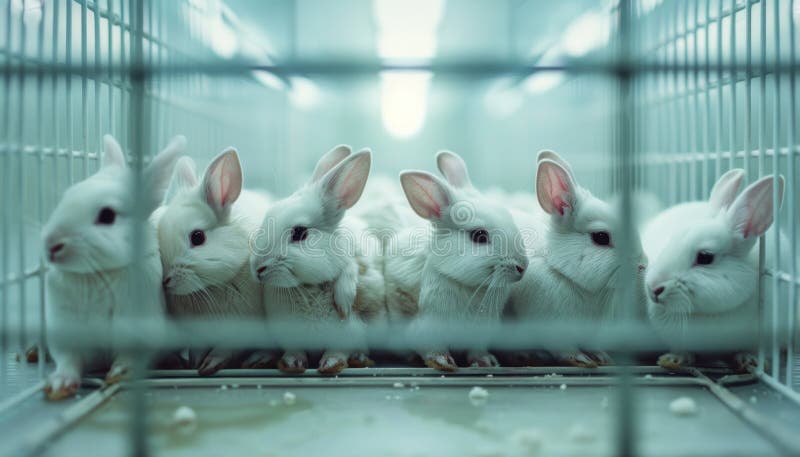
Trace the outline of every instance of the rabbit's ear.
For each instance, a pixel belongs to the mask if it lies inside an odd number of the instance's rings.
[[[340,163],[351,154],[352,151],[350,146],[346,145],[338,145],[323,155],[317,163],[310,182],[315,182],[320,180],[324,176],[332,169]]]
[[[450,191],[445,183],[436,177],[426,172],[420,171],[405,171],[400,174],[401,185],[409,203],[413,210],[421,217],[428,220],[436,221],[441,220],[443,210],[451,205],[451,198]]]
[[[165,194],[169,185],[174,166],[185,150],[186,146],[186,137],[179,135],[172,139],[168,145],[157,155],[155,156],[143,171],[144,189],[149,193],[150,199],[150,210],[154,209],[163,202]]]
[[[436,160],[438,168],[449,184],[456,188],[472,187],[466,164],[459,155],[449,151],[440,151],[436,156]]]
[[[544,159],[539,162],[536,179],[536,194],[541,207],[545,211],[552,216],[561,218],[569,216],[573,213],[577,199],[576,190],[576,186],[568,170],[556,162],[549,159]]]
[[[772,176],[767,176],[755,182],[745,189],[733,203],[728,211],[728,218],[732,231],[745,240],[754,239],[764,234],[773,223],[776,210],[773,206],[773,190],[776,182],[779,206],[782,200],[784,185],[784,179],[781,175],[776,178]]]
[[[710,194],[709,203],[715,214],[720,210],[728,209],[735,199],[741,185],[745,173],[743,169],[731,169],[720,177],[714,186]]]
[[[569,163],[558,154],[551,150],[540,150],[537,156],[537,163],[542,161],[546,159],[556,163],[566,170],[573,179],[575,181],[573,172]]]
[[[236,148],[230,147],[215,158],[207,168],[202,183],[201,190],[208,205],[219,215],[226,213],[238,198],[242,190],[243,178],[241,165]]]
[[[101,165],[103,168],[111,166],[122,167],[126,167],[127,165],[125,156],[120,145],[109,133],[103,136],[104,152],[102,158]]]
[[[361,197],[369,175],[371,164],[371,151],[363,150],[345,159],[326,174],[320,182],[324,204],[335,211],[341,211],[351,208]]]
[[[195,163],[189,156],[183,156],[177,161],[164,201],[167,203],[171,201],[178,192],[185,189],[189,189],[197,186],[198,183],[196,175],[196,168]]]

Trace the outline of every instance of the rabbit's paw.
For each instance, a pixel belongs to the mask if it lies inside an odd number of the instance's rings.
[[[500,365],[496,357],[492,354],[488,352],[484,351],[469,351],[467,355],[467,364],[471,367],[499,367]]]
[[[287,351],[278,362],[278,369],[285,373],[296,374],[304,373],[308,365],[306,352]]]
[[[598,366],[598,362],[582,351],[569,351],[567,352],[562,352],[557,354],[556,358],[559,362],[569,366],[584,368],[595,368]]]
[[[324,375],[333,375],[337,374],[348,367],[347,355],[341,352],[335,351],[326,351],[321,358],[319,363],[318,372]]]
[[[277,363],[278,357],[275,352],[269,351],[258,350],[249,355],[242,363],[242,368],[249,369],[261,369],[274,368]]]
[[[453,372],[458,368],[453,358],[449,352],[445,351],[432,351],[426,353],[423,357],[426,366],[440,371]]]
[[[107,373],[105,379],[106,384],[114,384],[128,378],[130,371],[130,364],[125,360],[117,358],[112,364],[111,367]]]
[[[198,374],[202,376],[210,376],[227,367],[232,362],[234,355],[232,351],[227,350],[211,349],[201,360],[198,367]]]
[[[77,391],[80,386],[80,377],[74,373],[66,372],[56,372],[50,376],[44,388],[44,392],[47,399],[53,401],[59,401],[73,396]]]
[[[752,373],[757,369],[758,365],[758,357],[751,353],[747,352],[739,352],[734,355],[734,367],[737,372],[744,373]],[[767,361],[765,361],[765,370],[769,370]]]
[[[692,365],[694,362],[694,357],[691,353],[683,352],[675,352],[677,353],[670,352],[660,356],[658,360],[658,365],[663,368],[672,371],[679,371],[685,367]]]
[[[596,362],[598,366],[602,366],[613,365],[614,362],[612,358],[607,352],[603,351],[590,351],[582,350],[583,353]]]
[[[347,362],[348,366],[354,368],[365,368],[374,367],[375,363],[366,353],[362,352],[355,352],[350,354],[349,358]]]

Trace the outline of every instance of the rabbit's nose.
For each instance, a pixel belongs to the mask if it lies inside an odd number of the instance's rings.
[[[172,279],[172,277],[171,276],[167,276],[162,282],[163,286],[166,287],[169,285]]]
[[[652,290],[653,297],[657,300],[663,293],[665,291],[665,287],[664,286],[660,286]]]
[[[523,275],[526,269],[525,267],[520,265],[516,265],[516,270],[519,274]]]
[[[265,272],[267,268],[266,266],[260,266],[257,270],[257,272],[259,276]]]
[[[54,245],[49,248],[49,257],[51,261],[54,261],[57,255],[61,252],[62,252],[65,246],[64,243],[59,243]]]

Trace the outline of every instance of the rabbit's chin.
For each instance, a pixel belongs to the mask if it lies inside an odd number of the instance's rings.
[[[282,288],[291,288],[300,286],[301,284],[296,277],[286,270],[277,270],[273,271],[269,271],[260,277],[260,281],[265,285],[269,287]]]

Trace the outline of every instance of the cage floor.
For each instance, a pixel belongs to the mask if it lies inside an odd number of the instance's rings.
[[[187,456],[248,455],[256,456],[361,455],[413,456],[432,455],[502,456],[531,455],[615,455],[616,388],[588,376],[505,376],[467,375],[442,377],[428,374],[419,376],[342,376],[336,379],[313,377],[289,378],[279,376],[234,378],[163,378],[149,381],[145,397],[149,409],[148,443],[154,455]],[[764,456],[781,455],[777,447],[703,385],[674,383],[676,376],[637,376],[642,383],[635,391],[639,453],[649,456],[684,455]],[[108,400],[44,447],[44,456],[129,455],[129,409],[132,392],[124,387],[104,394]],[[10,449],[12,455],[41,451],[36,442],[56,407],[35,397],[0,417],[0,443],[11,440],[19,445]],[[669,403],[682,396],[693,399],[698,409],[695,415],[679,416],[669,411]],[[178,407],[189,406],[196,414],[195,426],[174,425],[173,415]],[[104,392],[84,390],[67,408],[79,406]],[[485,402],[473,402],[468,395],[473,386],[481,386],[489,392]],[[292,405],[284,401],[286,391],[297,398]],[[62,427],[68,420],[63,413],[55,419]],[[741,393],[763,395],[755,389]]]

